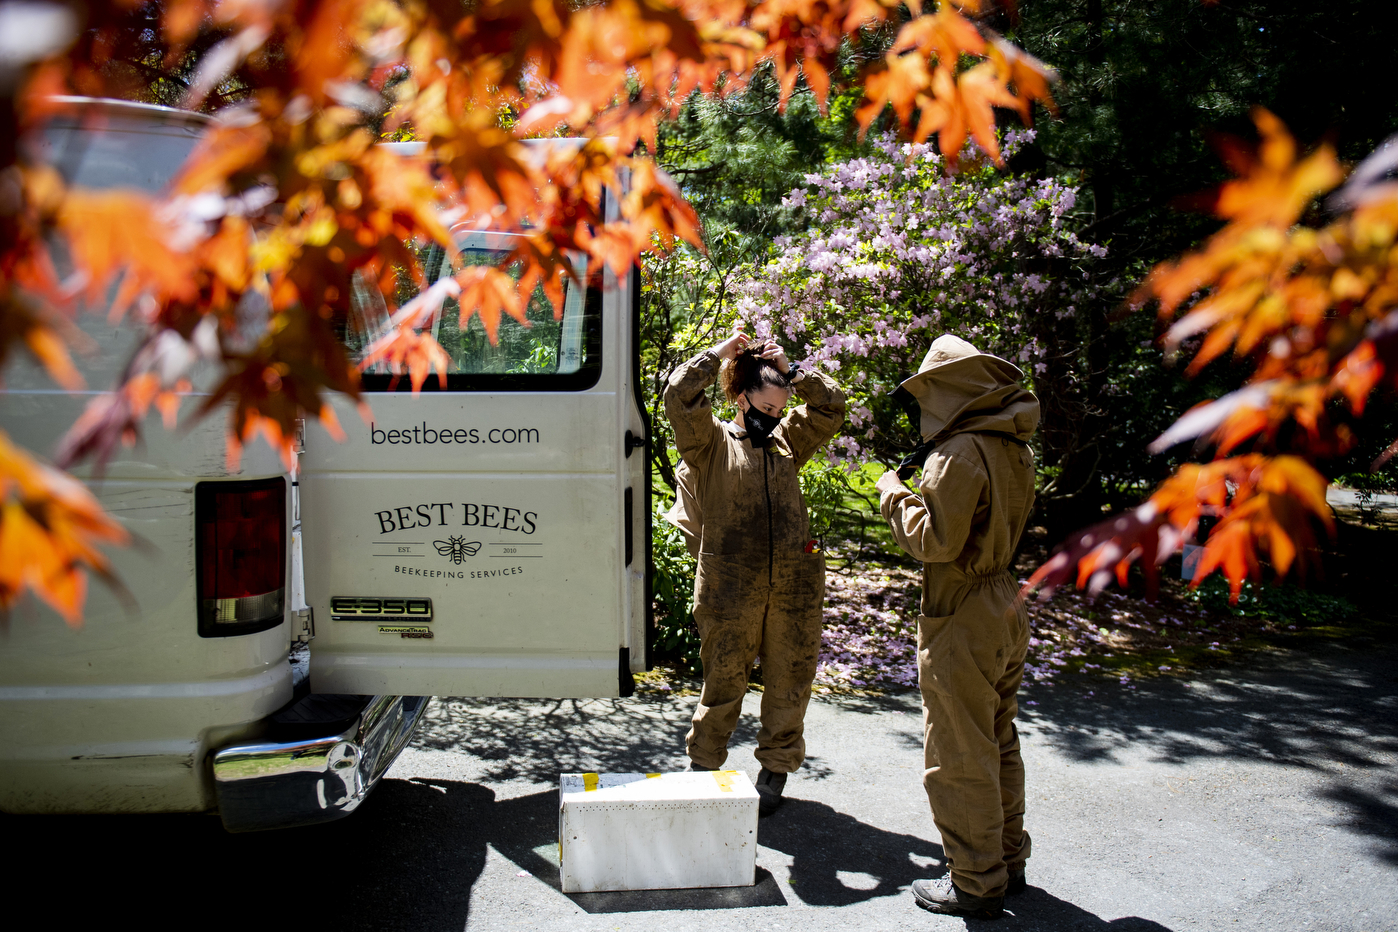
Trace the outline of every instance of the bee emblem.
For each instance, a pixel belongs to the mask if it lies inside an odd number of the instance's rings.
[[[473,556],[480,550],[481,542],[468,542],[462,537],[450,537],[447,541],[438,540],[433,542],[438,553],[449,558],[453,564],[462,564],[468,556]]]

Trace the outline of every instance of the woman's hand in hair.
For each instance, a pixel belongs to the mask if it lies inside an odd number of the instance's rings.
[[[769,341],[761,348],[760,357],[772,362],[783,375],[789,373],[790,369],[789,361],[783,349],[774,341]]]
[[[720,359],[732,360],[749,345],[750,339],[741,329],[735,329],[733,336],[716,346],[713,351]]]

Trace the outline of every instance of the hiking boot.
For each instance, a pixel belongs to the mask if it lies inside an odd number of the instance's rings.
[[[782,796],[787,778],[787,773],[775,773],[762,767],[755,783],[755,787],[759,795],[759,801],[758,812],[760,817],[768,816],[774,813],[781,804]]]
[[[989,920],[998,919],[1002,915],[1003,897],[977,897],[961,891],[948,876],[932,880],[917,880],[912,885],[912,893],[916,903],[919,907],[934,913]]]
[[[1011,896],[1023,893],[1026,890],[1027,886],[1024,864],[1008,867],[1008,879],[1006,895]]]

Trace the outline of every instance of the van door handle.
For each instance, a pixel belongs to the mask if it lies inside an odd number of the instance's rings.
[[[624,440],[624,454],[626,458],[629,458],[633,450],[642,448],[646,445],[647,441],[644,436],[637,436],[631,431],[627,429]]]
[[[634,518],[633,491],[631,487],[627,487],[624,491],[623,508],[623,521],[625,526],[624,549],[624,565],[629,567],[632,563],[634,556],[633,528]]]

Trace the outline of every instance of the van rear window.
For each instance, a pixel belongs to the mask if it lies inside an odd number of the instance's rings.
[[[586,255],[571,256],[582,283],[566,280],[562,319],[555,319],[554,308],[540,288],[535,291],[526,310],[527,327],[508,315],[502,315],[496,344],[491,344],[478,314],[473,314],[463,328],[460,324],[460,307],[455,299],[448,299],[423,330],[429,329],[452,360],[443,386],[435,376],[428,377],[423,390],[472,391],[581,391],[595,385],[600,375],[602,294],[600,268],[591,268]],[[455,266],[441,245],[424,246],[419,255],[428,285],[469,265],[500,265],[513,249],[513,235],[476,232],[458,242],[459,257]],[[352,316],[343,338],[354,359],[362,358],[368,346],[388,329],[390,312],[376,288],[356,285],[352,303]],[[363,390],[374,392],[411,390],[407,373],[395,374],[382,362],[365,369],[360,377]],[[418,293],[406,275],[401,277],[397,299],[400,306]]]

